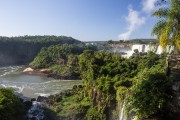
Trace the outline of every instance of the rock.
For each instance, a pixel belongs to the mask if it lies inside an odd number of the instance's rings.
[[[25,69],[24,68],[23,72],[33,72],[35,70],[29,67]]]
[[[78,88],[82,89],[83,87],[83,85],[78,85]]]
[[[48,98],[43,96],[38,96],[37,101],[38,102],[44,102],[48,100]]]
[[[31,98],[31,102],[36,101],[36,98]]]
[[[26,111],[30,109],[32,105],[32,102],[30,101],[26,101],[24,102],[25,106],[25,109]]]
[[[57,98],[56,97],[56,102],[58,102],[62,101],[62,96],[61,96]]]
[[[40,73],[41,72],[45,74],[49,74],[49,69],[40,69]]]
[[[73,89],[77,89],[77,85],[75,85],[74,84]]]

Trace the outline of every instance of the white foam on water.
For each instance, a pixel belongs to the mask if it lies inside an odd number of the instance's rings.
[[[6,88],[8,87],[4,84],[0,84],[2,87]]]
[[[21,66],[11,66],[7,67],[0,67],[0,70],[3,71],[3,75],[2,73],[0,76],[1,77],[14,73],[12,72],[15,72],[19,69],[23,67]]]
[[[24,87],[25,86],[20,87],[16,85],[10,85],[0,84],[2,87],[7,88],[13,88],[14,91],[20,93],[23,91]]]
[[[7,87],[13,88],[14,92],[20,93],[27,97],[32,97],[43,96],[47,96],[61,92],[67,89],[71,89],[75,84],[77,85],[81,84],[80,80],[58,80],[36,76],[30,76],[25,74],[21,74],[21,71],[19,71],[19,68],[21,68],[24,66],[19,67],[15,66],[11,66],[9,67],[0,67],[0,87],[9,88]],[[6,71],[6,72],[3,71],[7,70]],[[3,76],[6,75],[8,75],[7,76]],[[6,74],[11,74],[9,75]]]
[[[35,93],[35,95],[47,97],[50,96],[50,93]]]
[[[32,83],[29,85],[37,85],[44,84],[48,84],[54,82],[59,82],[59,80],[52,80],[50,81],[38,83]]]
[[[10,71],[8,72],[3,73],[5,74],[0,75],[0,77],[5,76],[11,73]]]

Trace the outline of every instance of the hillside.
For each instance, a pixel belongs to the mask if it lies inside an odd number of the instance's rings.
[[[0,65],[8,65],[21,64],[25,64],[31,62],[38,53],[42,47],[47,47],[52,45],[63,44],[72,44],[81,43],[81,42],[71,37],[61,36],[20,36],[18,37],[0,37]]]

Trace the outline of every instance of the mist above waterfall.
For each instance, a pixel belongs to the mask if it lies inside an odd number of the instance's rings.
[[[157,54],[162,54],[164,50],[163,49],[160,45],[152,44],[112,44],[111,47],[111,52],[115,53],[119,53],[123,55],[121,56],[128,57],[132,56],[132,55],[134,52],[134,50],[138,50],[138,52],[142,53],[146,53],[150,51],[151,51]],[[174,49],[174,47],[170,45],[169,44],[166,48],[166,53],[171,53]]]

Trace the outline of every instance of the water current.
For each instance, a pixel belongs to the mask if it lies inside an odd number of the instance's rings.
[[[70,89],[74,86],[72,85],[77,85],[81,84],[81,81],[79,80],[58,80],[41,76],[29,75],[22,72],[24,68],[24,66],[10,66],[6,67],[0,67],[0,87],[4,87],[5,88],[9,87],[14,89],[14,91],[22,94],[26,97],[35,98],[39,96],[47,96],[61,92],[65,90]]]

